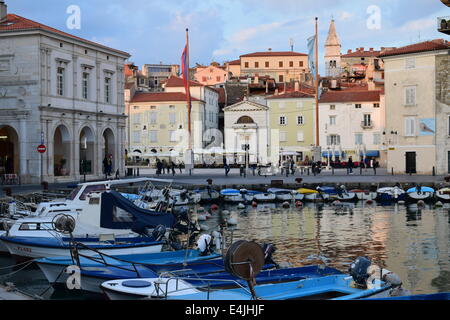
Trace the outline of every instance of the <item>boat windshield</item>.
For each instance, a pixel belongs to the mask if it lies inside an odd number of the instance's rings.
[[[79,198],[81,200],[85,200],[87,195],[92,192],[101,192],[106,191],[106,185],[102,184],[98,184],[100,185],[90,185],[85,188]]]
[[[83,186],[79,186],[73,190],[67,197],[66,199],[69,200],[74,200],[76,196],[79,192],[82,187]]]

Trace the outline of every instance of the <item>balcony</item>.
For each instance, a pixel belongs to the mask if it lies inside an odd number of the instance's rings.
[[[437,20],[437,30],[448,35],[450,35],[450,16],[445,16],[447,17],[438,17]]]
[[[372,129],[373,127],[373,122],[369,121],[362,121],[361,123],[361,127],[364,129]]]

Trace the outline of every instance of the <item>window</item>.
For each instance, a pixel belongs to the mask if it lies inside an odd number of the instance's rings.
[[[361,104],[355,104],[355,108],[359,109],[363,106]]]
[[[255,62],[254,64],[255,68],[259,68],[259,62]]]
[[[283,61],[279,61],[279,66],[280,68],[283,67]]]
[[[133,142],[136,143],[140,143],[141,141],[141,132],[139,131],[133,131]]]
[[[279,124],[281,125],[285,125],[287,124],[287,120],[285,116],[280,116],[279,119]]]
[[[414,69],[415,67],[415,58],[406,58],[405,61],[405,69]]]
[[[89,73],[83,73],[82,80],[82,95],[83,99],[88,99],[89,83]]]
[[[405,120],[405,136],[416,136],[416,121],[415,117],[406,117]]]
[[[303,67],[304,66],[303,61],[299,61],[299,67]]]
[[[284,82],[284,76],[283,75],[279,75],[279,82]]]
[[[105,101],[106,103],[110,103],[111,101],[111,78],[107,77],[105,77]]]
[[[265,63],[265,67],[268,68],[269,68],[269,63],[267,60]]]
[[[282,131],[280,131],[279,136],[280,142],[284,142],[288,141],[286,139],[286,132]]]
[[[249,62],[245,62],[244,65],[245,68],[249,68]]]
[[[327,145],[339,145],[340,143],[340,136],[338,135],[330,135],[328,136],[327,137]]]
[[[152,124],[156,124],[157,122],[157,113],[155,112],[150,112],[149,115],[149,123]]]
[[[57,70],[57,95],[62,96],[64,96],[65,86],[64,87],[65,81],[65,68],[61,67],[58,67]]]
[[[355,133],[355,145],[362,145],[363,143],[363,134],[361,133]]]
[[[176,124],[176,114],[174,113],[169,113],[169,124],[173,125]]]
[[[292,61],[289,62],[289,67],[294,67],[294,62]]]
[[[380,108],[380,104],[378,103],[374,103],[373,106],[375,108]]]
[[[98,185],[94,185],[86,186],[79,198],[81,200],[85,200],[87,195],[94,192],[102,192],[106,191],[106,186],[102,184]]]
[[[329,116],[329,124],[332,125],[336,125],[336,116]]]
[[[416,87],[414,86],[407,86],[409,87],[405,87],[405,105],[416,105]]]
[[[303,142],[304,140],[304,135],[303,131],[297,131],[297,142]]]
[[[373,144],[376,145],[380,145],[381,143],[381,135],[378,133],[374,133],[373,136]]]
[[[334,105],[330,105],[330,110],[335,110],[336,108],[336,106]]]
[[[220,76],[216,76],[216,81],[220,82],[221,81],[221,77]]]
[[[169,132],[169,136],[170,142],[177,142],[177,140],[176,131],[172,130],[170,131]]]
[[[304,118],[301,114],[300,116],[297,116],[297,124],[299,125],[303,125],[304,123]]]
[[[363,123],[364,127],[370,127],[372,125],[371,120],[371,114],[364,114],[363,119]]]
[[[135,113],[133,116],[133,124],[140,124],[141,122],[141,114],[139,113]]]
[[[150,142],[157,142],[157,132],[159,131],[154,130],[150,130],[149,132],[149,136]]]

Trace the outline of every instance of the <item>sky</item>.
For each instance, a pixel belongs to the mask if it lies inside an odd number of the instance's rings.
[[[190,64],[192,68],[197,63],[206,65],[214,61],[221,63],[237,59],[243,54],[259,51],[266,51],[269,47],[274,51],[290,51],[290,38],[294,43],[294,51],[307,53],[307,38],[314,35],[314,19],[318,16],[320,72],[323,72],[324,46],[331,18],[335,20],[336,28],[342,44],[342,54],[357,47],[374,48],[400,46],[432,39],[450,37],[437,31],[437,17],[450,16],[450,9],[437,0],[219,0],[32,0],[6,0],[8,11],[86,39],[130,53],[132,57],[128,60],[140,66],[151,63],[180,64],[180,58],[186,42],[186,28],[189,28],[190,54]],[[74,29],[68,21],[73,21],[73,12],[67,9],[74,5],[79,8],[79,29]]]

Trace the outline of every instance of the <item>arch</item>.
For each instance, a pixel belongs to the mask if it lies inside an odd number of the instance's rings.
[[[0,174],[20,174],[20,153],[19,136],[17,133],[16,129],[11,126],[7,125],[0,125]]]
[[[59,124],[55,129],[53,136],[53,172],[55,176],[65,176],[70,175],[71,159],[71,138],[70,133],[68,129],[65,124]]]
[[[80,161],[79,166],[79,170],[80,174],[93,174],[95,166],[94,167],[95,161],[95,140],[96,142],[94,131],[90,126],[84,126],[80,131],[79,135]]]
[[[247,116],[241,116],[237,121],[236,123],[239,124],[247,124],[254,123],[254,121],[251,117]]]

